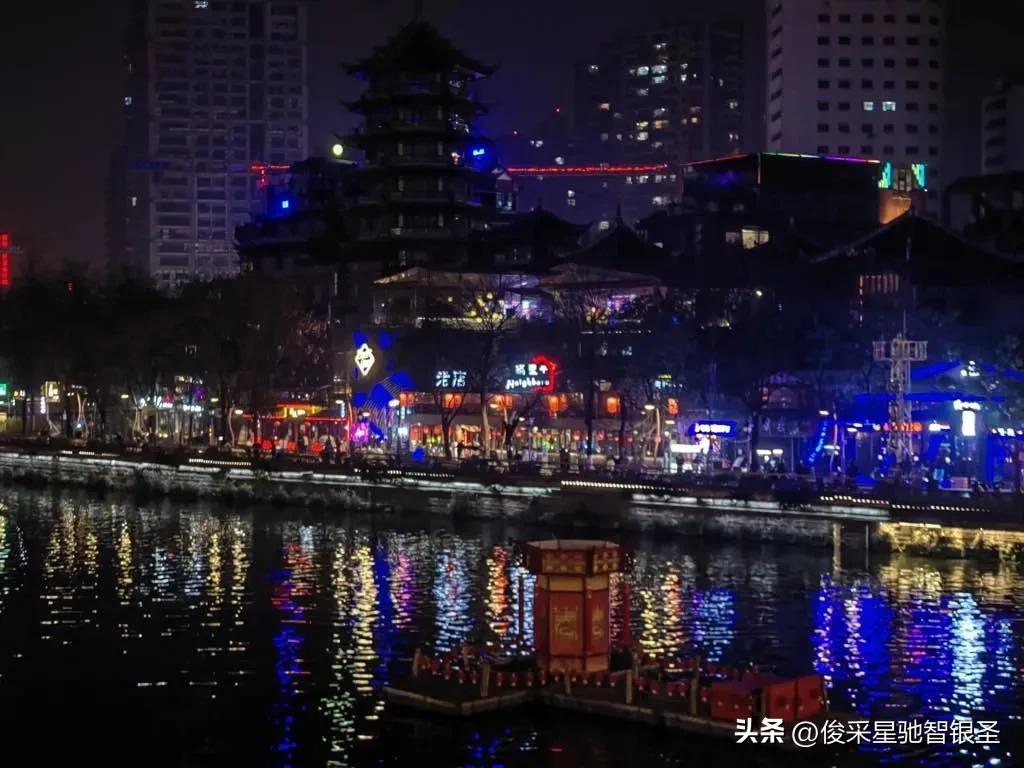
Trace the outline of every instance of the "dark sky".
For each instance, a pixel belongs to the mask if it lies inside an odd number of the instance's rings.
[[[110,154],[120,137],[121,82],[120,61],[128,0],[24,2],[0,1],[0,230],[8,230],[35,258],[51,264],[74,259],[100,265],[105,256],[104,189]],[[498,105],[487,128],[495,135],[514,127],[529,129],[556,104],[570,103],[574,62],[612,33],[707,4],[703,0],[424,0],[425,15],[471,55],[501,68],[485,91],[485,99]],[[949,76],[950,82],[946,176],[974,172],[978,165],[977,131],[979,98],[1002,74],[1024,75],[1024,60],[1019,51],[1019,30],[1024,28],[1024,3],[1014,0],[955,0]],[[329,146],[333,130],[347,130],[352,124],[337,101],[357,94],[359,85],[342,75],[338,62],[357,59],[411,16],[413,0],[311,0],[312,149]],[[732,0],[759,7],[761,0]]]

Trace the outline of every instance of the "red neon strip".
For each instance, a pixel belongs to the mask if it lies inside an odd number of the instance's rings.
[[[10,287],[9,256],[8,252],[4,251],[0,253],[0,287]]]
[[[661,163],[657,164],[619,165],[550,166],[511,166],[504,169],[510,174],[531,175],[615,175],[653,173],[666,171],[669,167],[669,163]]]

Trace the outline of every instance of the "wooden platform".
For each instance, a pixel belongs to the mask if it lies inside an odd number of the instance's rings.
[[[395,704],[435,714],[462,718],[526,705],[536,700],[536,691],[532,689],[500,692],[485,697],[463,698],[440,698],[397,686],[386,686],[383,690],[387,699]]]
[[[424,686],[422,682],[407,680],[384,688],[385,697],[393,704],[422,712],[461,719],[519,707],[547,707],[707,737],[735,741],[736,725],[735,720],[716,720],[706,716],[688,714],[683,699],[641,697],[629,705],[623,701],[624,689],[617,687],[612,689],[602,688],[576,687],[568,694],[556,686],[511,690],[500,690],[482,698],[477,689],[470,686]],[[826,719],[844,721],[850,719],[847,714],[831,712],[808,718],[820,725]],[[797,748],[791,741],[772,745],[785,750]]]

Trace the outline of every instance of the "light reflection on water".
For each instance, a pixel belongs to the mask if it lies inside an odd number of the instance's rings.
[[[548,719],[541,730],[524,715],[439,737],[418,721],[391,720],[379,694],[392,662],[420,647],[432,654],[454,651],[467,641],[511,657],[532,646],[532,581],[509,542],[530,534],[498,524],[468,525],[455,530],[437,518],[397,519],[236,510],[164,503],[146,507],[8,490],[0,505],[0,721],[24,728],[45,716],[53,723],[55,696],[66,706],[62,730],[86,735],[101,722],[126,722],[119,750],[134,756],[164,722],[177,722],[177,739],[161,748],[156,764],[198,764],[244,753],[248,764],[345,766],[406,755],[445,765],[613,765],[625,762],[673,762],[673,748],[663,737],[610,737],[615,728]],[[631,572],[612,581],[612,637],[618,637],[627,614],[639,646],[652,654],[697,653],[709,661],[734,665],[756,660],[796,674],[813,668],[829,679],[833,705],[865,716],[999,719],[1005,742],[1020,737],[1024,572],[1010,565],[881,558],[871,570],[841,568],[829,552],[642,539],[632,542]],[[1013,763],[1004,746],[942,749],[912,759],[933,765]],[[628,581],[631,597],[628,611],[621,601]]]

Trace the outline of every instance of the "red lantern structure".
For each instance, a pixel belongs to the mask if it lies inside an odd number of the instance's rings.
[[[605,671],[609,666],[609,575],[622,570],[621,550],[615,543],[597,540],[553,540],[527,543],[526,548],[528,569],[537,576],[534,598],[534,642],[538,667],[550,671],[582,672]]]
[[[608,396],[605,400],[605,404],[608,415],[613,416],[618,414],[620,409],[620,399],[616,396]]]

